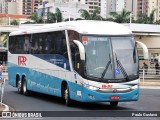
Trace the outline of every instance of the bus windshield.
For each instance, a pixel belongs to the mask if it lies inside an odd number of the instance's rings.
[[[123,82],[134,80],[138,78],[138,58],[135,40],[132,36],[128,37],[129,36],[119,37],[97,36],[82,36],[82,41],[84,45],[86,53],[86,62],[85,66],[86,70],[85,71],[86,77],[92,80],[100,81],[105,82],[120,82],[125,81]]]

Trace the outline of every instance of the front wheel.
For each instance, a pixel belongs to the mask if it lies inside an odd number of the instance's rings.
[[[25,77],[22,82],[22,90],[23,94],[27,96],[28,94],[27,85]]]
[[[116,107],[118,104],[118,102],[110,102],[110,105]]]
[[[68,85],[66,85],[64,89],[64,90],[63,94],[64,92],[63,97],[65,101],[65,103],[67,106],[71,106],[72,102],[72,100],[70,98]]]

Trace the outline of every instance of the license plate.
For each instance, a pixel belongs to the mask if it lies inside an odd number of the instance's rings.
[[[120,96],[110,96],[110,100],[119,100],[120,98]]]

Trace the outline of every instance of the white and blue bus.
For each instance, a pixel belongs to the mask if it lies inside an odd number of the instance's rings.
[[[118,102],[133,101],[137,101],[139,97],[139,64],[136,43],[131,31],[126,27],[117,23],[102,21],[85,21],[71,21],[46,25],[39,27],[35,27],[18,31],[12,32],[9,37],[8,64],[9,84],[18,88],[19,93],[26,95],[31,91],[62,97],[67,105],[71,105],[73,99],[74,100],[84,102],[109,102],[113,106],[117,106]]]

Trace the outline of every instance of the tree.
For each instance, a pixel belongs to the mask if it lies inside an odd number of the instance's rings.
[[[87,10],[83,9],[80,9],[79,12],[81,13],[81,17],[85,19],[86,20],[102,20],[102,18],[99,14],[99,10],[98,9],[93,11],[94,12],[90,14]]]
[[[29,18],[35,22],[33,23],[44,23],[43,17],[42,16],[38,16],[38,13],[35,12],[33,13],[32,14]]]
[[[56,8],[55,13],[49,12],[47,14],[47,18],[46,23],[53,23],[58,22],[62,22],[63,20],[62,14],[59,8]]]
[[[12,20],[10,24],[13,25],[19,25],[19,21],[15,20],[13,20],[13,22]]]
[[[138,16],[138,20],[137,18],[136,23],[140,23],[147,24],[149,23],[149,20],[148,16],[143,13],[139,13]]]
[[[111,18],[106,19],[108,20],[111,20],[118,23],[129,23],[130,19],[130,12],[129,12],[124,9],[123,9],[121,13],[113,12],[108,13],[110,14]]]
[[[0,37],[4,39],[2,39],[3,43],[3,46],[6,47],[7,46],[8,36],[9,38],[9,33],[4,32],[0,32]]]
[[[153,9],[150,14],[149,17],[149,24],[153,24],[155,20],[155,15],[156,9]]]
[[[136,23],[150,24],[153,24],[155,19],[155,16],[154,16],[156,9],[152,10],[150,14],[149,15],[148,17],[146,14],[142,13],[138,14],[138,20],[137,18]]]
[[[73,18],[68,18],[63,21],[73,21],[75,19]]]
[[[59,8],[56,8],[55,17],[56,15],[56,21],[58,22],[62,22],[63,20],[62,14]]]
[[[160,26],[160,20],[158,20],[153,24],[159,24]]]
[[[78,20],[85,20],[81,18],[76,18],[75,20],[77,21]]]
[[[56,17],[54,13],[50,12],[47,13],[47,18],[46,23],[55,23],[56,21]]]

